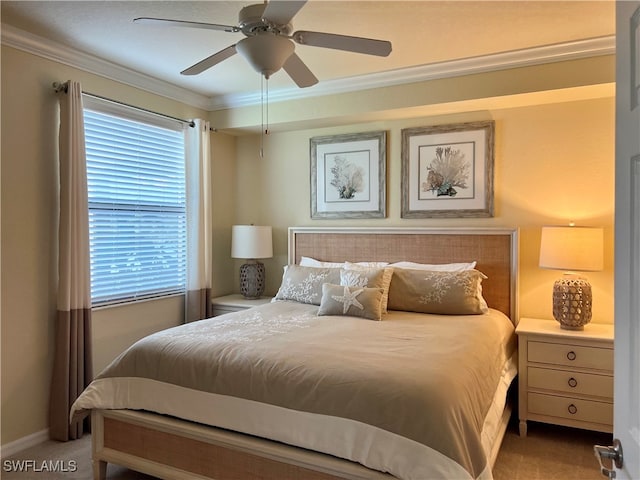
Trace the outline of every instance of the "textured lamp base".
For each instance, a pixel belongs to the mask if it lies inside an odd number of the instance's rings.
[[[243,264],[240,268],[240,292],[246,299],[256,299],[261,297],[264,292],[265,286],[265,266],[260,262]]]
[[[574,275],[566,275],[555,282],[553,290],[553,316],[560,324],[561,328],[571,330],[583,330],[585,325],[591,321],[592,315],[592,296],[591,287],[589,283],[585,278]]]

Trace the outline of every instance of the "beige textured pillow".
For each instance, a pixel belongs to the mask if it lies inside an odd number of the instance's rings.
[[[323,292],[318,315],[331,315],[352,316],[381,321],[382,313],[381,306],[382,292],[382,288],[372,288],[352,286],[347,286],[325,283],[322,288]]]
[[[444,272],[407,269],[395,269],[389,291],[388,309],[393,310],[401,310],[425,313],[461,315],[486,313],[488,309],[486,302],[482,296],[481,281],[487,277],[482,273],[476,270],[469,270],[461,272]]]
[[[340,279],[340,269],[334,268],[325,268],[305,267],[297,265],[287,265],[285,269],[281,285],[275,297],[275,300],[286,300],[315,305],[320,305],[320,301],[322,297],[322,287],[323,283],[339,283]]]
[[[379,268],[370,268],[357,264],[345,262],[344,268],[340,272],[340,285],[363,286],[373,288],[383,288],[382,307],[382,312],[387,314],[387,309],[389,289],[393,274],[393,269],[389,267]]]

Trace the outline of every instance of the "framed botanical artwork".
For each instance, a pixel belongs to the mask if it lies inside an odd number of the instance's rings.
[[[363,218],[384,218],[386,214],[386,131],[371,132],[314,137],[310,139],[311,175],[311,219]]]
[[[401,133],[402,141],[401,159],[402,163],[402,205],[401,214],[402,218],[440,218],[489,217],[493,215],[494,121],[489,121],[403,129]]]

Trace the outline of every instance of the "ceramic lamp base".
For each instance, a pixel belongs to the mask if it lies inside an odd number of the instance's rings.
[[[591,286],[585,278],[575,275],[565,275],[555,282],[553,290],[553,316],[560,324],[561,328],[571,330],[583,330],[585,325],[591,321],[592,315],[592,295]]]
[[[240,268],[240,292],[246,299],[256,299],[261,297],[264,292],[265,286],[265,266],[260,262],[242,264]]]

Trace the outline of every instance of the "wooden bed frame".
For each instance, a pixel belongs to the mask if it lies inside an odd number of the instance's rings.
[[[394,479],[391,475],[374,471],[354,462],[268,440],[152,413],[124,410],[93,410],[92,415],[92,443],[94,479],[106,479],[107,462],[117,464],[164,479],[212,479],[225,480],[268,479],[279,480]],[[517,319],[517,230],[507,229],[362,228],[291,227],[289,231],[289,263],[298,263],[302,255],[325,261],[411,261],[423,263],[477,262],[477,269],[489,276],[483,283],[483,294],[489,306],[507,314],[515,323]],[[495,462],[510,415],[509,407],[503,413],[497,439],[491,453],[491,466]]]

